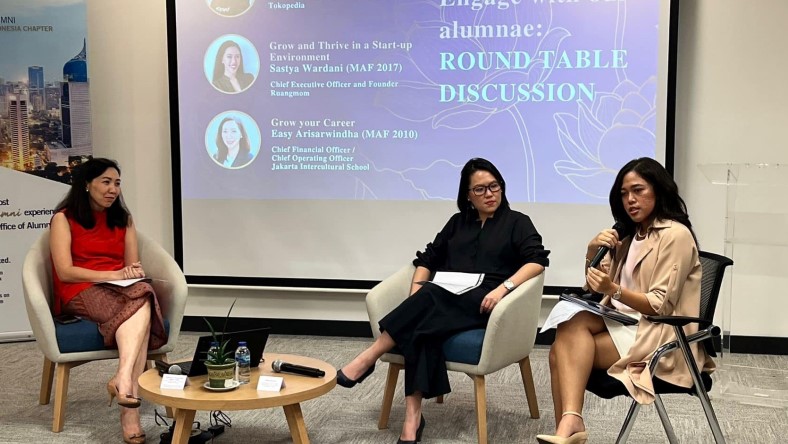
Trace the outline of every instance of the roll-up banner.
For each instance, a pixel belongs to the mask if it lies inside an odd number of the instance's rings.
[[[92,155],[91,112],[86,42],[87,28],[85,0],[11,0],[0,3],[0,111],[0,228],[0,341],[33,339],[25,307],[22,280],[22,269],[25,257],[31,245],[48,230],[54,207],[65,194],[71,181],[71,170]]]

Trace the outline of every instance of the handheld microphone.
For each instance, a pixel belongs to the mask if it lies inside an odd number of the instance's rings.
[[[183,369],[178,365],[171,365],[168,370],[169,375],[170,374],[179,375],[183,375]],[[190,385],[190,381],[187,377],[185,384],[186,386]]]
[[[314,377],[321,377],[325,376],[325,372],[317,368],[310,367],[284,362],[281,360],[275,360],[272,364],[272,370],[276,373],[284,372],[307,376]]]
[[[176,364],[170,365],[167,368],[167,363],[161,361],[157,361],[157,367],[159,370],[160,375],[166,374],[177,375],[184,375],[183,370],[180,366]],[[191,385],[187,377],[185,385]],[[166,371],[164,370],[166,367]]]
[[[596,254],[593,258],[589,263],[589,267],[597,268],[601,261],[604,257],[610,250],[610,248],[606,246],[601,246],[598,250]],[[617,222],[613,225],[612,229],[618,233],[619,239],[623,238],[627,234],[625,225],[619,222]]]

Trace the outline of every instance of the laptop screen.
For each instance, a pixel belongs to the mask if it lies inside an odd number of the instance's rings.
[[[270,327],[234,332],[224,333],[222,340],[228,340],[226,350],[234,352],[238,346],[238,341],[246,341],[250,352],[250,363],[252,368],[258,367],[264,351],[270,332]],[[197,376],[207,374],[207,369],[205,365],[206,354],[214,337],[207,335],[199,338],[191,364],[191,368],[185,373],[190,376]]]

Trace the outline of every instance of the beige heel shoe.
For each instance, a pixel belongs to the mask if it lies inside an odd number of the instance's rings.
[[[117,401],[118,405],[128,408],[139,408],[141,404],[141,398],[133,397],[132,395],[128,394],[123,395],[119,394],[117,387],[112,380],[107,383],[107,390],[109,397],[109,406],[111,406],[113,399],[117,397]]]
[[[568,437],[562,437],[554,435],[537,435],[537,442],[541,444],[585,444],[588,439],[588,433],[585,431],[575,432],[575,433]],[[567,411],[562,414],[562,416],[571,415],[579,417],[582,421],[583,417],[580,413],[572,411]]]

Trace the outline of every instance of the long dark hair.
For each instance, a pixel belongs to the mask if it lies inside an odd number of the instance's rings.
[[[609,200],[612,215],[616,222],[624,225],[627,233],[634,233],[637,227],[625,210],[621,195],[621,190],[625,174],[635,172],[651,185],[655,196],[655,205],[651,215],[652,219],[674,220],[686,226],[690,231],[697,245],[697,240],[690,221],[685,203],[679,194],[678,187],[674,180],[664,167],[658,161],[645,157],[632,160],[621,168],[610,191]]]
[[[109,168],[114,168],[120,176],[120,169],[116,161],[104,158],[94,158],[74,168],[72,172],[72,182],[70,190],[62,201],[56,207],[56,213],[64,209],[67,216],[73,219],[86,229],[92,229],[96,223],[90,203],[90,198],[86,188],[91,181],[100,176]],[[129,218],[129,212],[124,203],[120,193],[117,198],[106,211],[108,227],[112,229],[116,227],[127,227]]]
[[[240,62],[238,67],[236,76],[244,73],[243,53],[238,43],[232,40],[226,40],[219,48],[215,60],[212,83],[216,84],[224,75],[224,66],[222,63],[222,59],[227,49],[231,47],[237,48],[240,54]]]
[[[217,152],[216,157],[218,162],[222,163],[226,160],[228,153],[228,148],[224,142],[222,136],[223,127],[227,122],[231,121],[235,122],[238,127],[242,137],[239,142],[239,150],[236,156],[237,159],[242,159],[246,162],[250,153],[250,146],[246,131],[241,121],[237,117],[227,116],[219,123],[216,139]]]
[[[470,179],[473,174],[478,171],[485,171],[492,174],[501,187],[501,207],[509,208],[509,203],[506,197],[506,184],[499,170],[488,160],[481,158],[472,158],[466,163],[462,169],[457,198],[457,205],[461,214],[468,218],[476,218],[478,214],[468,199],[468,194],[470,186]]]

